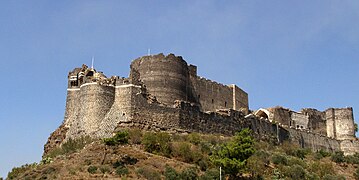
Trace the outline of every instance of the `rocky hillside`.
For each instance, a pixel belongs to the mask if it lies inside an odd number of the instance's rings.
[[[46,154],[41,162],[14,168],[8,175],[7,179],[129,179],[219,179],[219,167],[218,163],[224,160],[221,155],[227,155],[225,149],[232,153],[231,147],[242,148],[236,144],[238,137],[224,137],[219,135],[187,134],[179,135],[162,132],[157,133],[151,132],[142,132],[138,130],[131,130],[118,133],[112,138],[96,140],[86,137],[76,140],[70,140],[58,148]],[[287,142],[277,146],[269,141],[255,141],[250,147],[254,150],[242,165],[238,165],[239,171],[232,175],[229,167],[222,164],[223,176],[234,179],[352,179],[359,178],[358,168],[359,160],[359,155],[345,157],[340,152],[333,154],[324,151],[314,152],[299,148]],[[248,150],[249,146],[244,149]]]

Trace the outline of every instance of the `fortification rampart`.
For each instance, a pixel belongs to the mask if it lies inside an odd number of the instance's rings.
[[[197,67],[193,65],[188,65],[181,57],[177,57],[172,54],[166,56],[161,54],[153,56],[147,56],[136,59],[131,64],[131,70],[129,78],[120,78],[116,76],[108,78],[102,73],[84,65],[80,68],[76,68],[69,73],[65,116],[63,124],[51,135],[45,146],[45,153],[69,139],[88,135],[97,138],[109,137],[121,128],[139,128],[144,130],[167,131],[180,133],[185,132],[216,133],[227,135],[232,135],[237,131],[247,127],[253,130],[257,138],[276,141],[280,143],[287,140],[297,143],[302,147],[315,150],[324,149],[331,151],[343,150],[347,155],[359,151],[359,144],[354,135],[354,121],[352,108],[332,109],[322,112],[312,109],[305,109],[300,112],[296,112],[280,107],[259,110],[252,114],[248,114],[248,94],[235,85],[225,85],[197,76]]]

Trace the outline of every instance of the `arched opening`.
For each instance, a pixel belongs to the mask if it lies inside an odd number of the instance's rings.
[[[265,109],[260,109],[256,111],[255,114],[257,117],[261,117],[267,119],[269,119],[269,111]]]
[[[94,74],[94,72],[93,71],[89,71],[86,75],[86,77],[93,76]]]

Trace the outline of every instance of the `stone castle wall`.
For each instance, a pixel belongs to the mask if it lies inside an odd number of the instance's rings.
[[[231,108],[236,110],[243,109],[248,110],[248,94],[235,85],[228,86],[197,76],[197,67],[193,65],[188,65],[181,57],[177,57],[172,54],[165,56],[162,54],[158,54],[160,55],[146,56],[134,60],[131,64],[131,69],[130,78],[134,84],[139,84],[141,81],[146,87],[146,88],[151,95],[156,96],[157,100],[165,105],[172,106],[175,100],[179,100],[188,101],[196,104],[200,107],[202,111],[216,111],[216,109],[226,109]]]
[[[332,137],[339,140],[354,139],[355,139],[354,121],[353,116],[353,112],[352,108],[331,108],[325,111],[326,115],[327,127],[327,131],[328,137]]]
[[[69,75],[69,79],[66,103],[66,110],[63,124],[51,135],[45,146],[45,153],[69,139],[72,139],[87,135],[98,138],[111,137],[115,131],[125,128],[139,128],[145,130],[153,130],[157,131],[214,133],[231,135],[244,128],[251,128],[257,138],[281,142],[288,140],[297,143],[302,147],[314,150],[324,149],[330,151],[344,150],[347,155],[359,151],[359,144],[354,135],[354,122],[351,108],[332,109],[322,112],[312,109],[305,109],[298,113],[280,107],[267,109],[248,115],[248,94],[235,85],[225,85],[197,76],[197,67],[186,63],[182,58],[171,55],[166,56],[161,54],[153,56],[147,56],[134,60],[131,65],[131,70],[129,78],[107,77],[101,73],[84,65],[82,68],[75,68]],[[304,124],[302,130],[294,129],[298,125]]]

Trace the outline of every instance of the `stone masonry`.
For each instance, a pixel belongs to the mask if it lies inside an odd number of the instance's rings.
[[[181,56],[159,54],[141,57],[132,61],[130,68],[130,74],[128,78],[113,76],[109,78],[94,69],[84,65],[69,72],[65,116],[62,125],[54,132],[50,136],[44,148],[44,155],[56,147],[70,139],[75,139],[85,135],[97,138],[111,137],[115,131],[125,128],[139,128],[144,130],[167,131],[174,133],[188,133],[192,132],[209,133],[218,133],[226,135],[233,135],[236,131],[246,128],[252,129],[256,137],[266,139],[275,138],[279,143],[288,140],[297,143],[303,147],[310,148],[314,150],[324,149],[332,152],[341,150],[348,154],[359,152],[359,142],[354,133],[354,120],[351,108],[336,109],[332,108],[322,112],[312,109],[304,109],[300,112],[295,112],[284,108],[278,107],[258,110],[250,114],[247,93],[235,85],[224,85],[204,78],[197,75],[197,66],[189,65]]]

